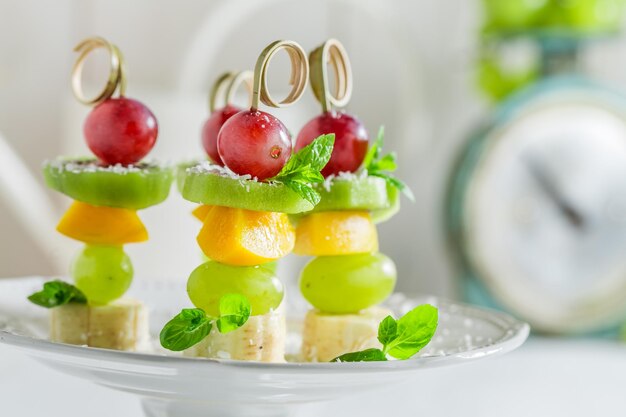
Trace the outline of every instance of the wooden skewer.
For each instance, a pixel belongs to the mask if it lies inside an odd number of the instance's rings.
[[[336,39],[329,39],[323,44],[311,52],[309,58],[311,87],[316,98],[322,106],[323,113],[331,110],[333,106],[341,108],[347,105],[351,97],[353,87],[351,65],[346,51],[342,44]],[[335,85],[334,94],[331,95],[328,76],[328,67],[329,63],[333,70],[335,77]]]
[[[293,41],[276,41],[267,46],[260,55],[255,66],[254,75],[253,92],[251,106],[252,111],[258,109],[260,102],[272,107],[284,107],[297,101],[302,95],[306,87],[308,81],[309,67],[305,52],[299,44]],[[290,85],[292,85],[292,89],[285,99],[277,103],[270,95],[267,85],[267,69],[272,58],[280,49],[285,49],[289,56],[291,63],[291,68]]]
[[[120,96],[124,96],[126,88],[126,72],[124,59],[122,54],[117,46],[100,37],[94,37],[83,40],[74,49],[79,55],[72,69],[72,87],[74,95],[80,102],[89,105],[96,105],[108,99],[118,90]],[[89,98],[85,97],[82,89],[82,70],[86,58],[91,52],[98,48],[104,48],[108,50],[110,57],[110,71],[108,80],[104,88],[98,95],[93,98]]]
[[[223,74],[216,80],[211,89],[209,104],[209,109],[212,114],[217,109],[218,103],[217,105],[218,100],[222,102],[224,107],[230,105],[234,99],[236,93],[240,86],[244,83],[251,97],[253,89],[252,83],[253,75],[252,71],[231,71]]]

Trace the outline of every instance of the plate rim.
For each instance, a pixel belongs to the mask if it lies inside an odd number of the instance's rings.
[[[411,298],[426,298],[441,306],[446,306],[449,311],[454,310],[471,313],[469,318],[476,317],[509,329],[506,335],[495,342],[463,351],[444,355],[434,355],[417,357],[406,360],[395,360],[376,362],[343,362],[339,363],[321,362],[296,362],[270,363],[224,359],[195,358],[154,353],[122,351],[66,344],[14,333],[7,330],[0,330],[0,344],[11,346],[27,350],[30,355],[35,357],[66,356],[88,360],[105,360],[121,363],[132,363],[136,365],[161,368],[168,367],[221,367],[289,373],[305,370],[326,371],[349,371],[353,372],[374,370],[395,372],[412,370],[426,366],[437,366],[438,362],[452,363],[466,362],[489,356],[507,353],[521,346],[529,336],[530,330],[529,324],[503,312],[492,309],[449,300],[445,298],[430,295],[395,292],[395,296]],[[0,278],[0,284],[9,283],[25,282],[30,278],[41,279],[45,277]]]

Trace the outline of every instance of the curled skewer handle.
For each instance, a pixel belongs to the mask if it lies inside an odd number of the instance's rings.
[[[118,90],[121,97],[125,94],[126,86],[126,74],[124,58],[121,52],[117,46],[100,37],[94,37],[83,40],[74,49],[79,55],[72,69],[72,87],[75,97],[82,103],[89,105],[96,105],[108,99]],[[86,58],[91,52],[98,48],[104,48],[109,52],[110,58],[110,68],[109,77],[105,86],[99,94],[92,98],[85,97],[82,87],[82,71]]]
[[[311,52],[309,57],[310,71],[310,80],[312,89],[315,96],[322,106],[323,113],[331,110],[332,106],[337,107],[345,107],[348,103],[351,97],[353,87],[351,65],[346,51],[342,44],[336,39],[329,39],[323,44]],[[335,85],[334,94],[330,92],[330,88],[328,76],[328,69],[329,63],[332,68],[335,76]]]
[[[253,89],[252,82],[254,74],[250,71],[241,71],[239,72],[231,71],[223,74],[216,80],[211,89],[209,104],[209,109],[212,114],[218,107],[218,101],[224,102],[223,107],[231,104],[237,91],[243,83],[251,96]]]
[[[258,109],[260,102],[272,107],[284,107],[297,101],[302,95],[306,87],[308,81],[309,67],[305,52],[299,44],[293,41],[285,40],[276,41],[267,46],[260,55],[257,61],[254,72],[254,79],[252,101],[251,106],[252,110]],[[289,94],[280,102],[275,101],[270,95],[267,84],[267,71],[269,63],[275,54],[283,48],[288,54],[291,62],[291,69],[290,84],[292,88]]]

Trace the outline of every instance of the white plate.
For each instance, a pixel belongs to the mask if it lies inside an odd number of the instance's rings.
[[[400,315],[414,306],[428,302],[440,308],[439,328],[431,343],[415,358],[404,361],[357,363],[296,363],[270,364],[223,360],[190,359],[161,352],[149,353],[132,353],[53,343],[46,340],[47,312],[27,302],[26,296],[41,287],[44,280],[40,278],[0,279],[0,342],[14,346],[54,369],[112,388],[141,395],[147,416],[274,416],[289,415],[298,404],[330,400],[355,393],[400,383],[425,368],[452,365],[510,351],[521,345],[528,336],[529,326],[501,313],[452,303],[431,297],[408,297],[394,294],[388,306]],[[174,283],[152,283],[137,281],[133,294],[151,307],[151,322],[154,334],[185,303],[178,284]],[[291,325],[288,349],[292,353],[298,349],[297,319]]]

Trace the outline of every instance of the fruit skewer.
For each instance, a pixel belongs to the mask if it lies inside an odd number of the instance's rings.
[[[139,301],[122,297],[130,286],[133,278],[133,266],[122,245],[148,240],[148,234],[136,211],[159,203],[167,198],[173,177],[171,170],[152,163],[139,162],[154,146],[158,133],[157,121],[151,111],[140,102],[125,97],[126,77],[123,56],[117,47],[104,39],[95,37],[82,42],[74,49],[80,54],[73,69],[72,82],[74,94],[81,103],[95,106],[84,123],[84,133],[88,146],[97,158],[72,159],[62,158],[44,164],[44,176],[48,186],[75,199],[56,227],[59,233],[86,244],[73,263],[71,269],[74,285],[59,281],[47,282],[41,290],[28,298],[36,304],[50,309],[51,341],[123,350],[139,350],[148,339],[148,316],[144,305]],[[85,98],[81,84],[82,68],[87,55],[97,48],[104,48],[109,52],[111,69],[109,79],[104,89],[94,98]],[[111,98],[118,90],[119,98]]]
[[[184,352],[187,356],[278,362],[284,361],[286,329],[283,303],[284,287],[276,276],[274,262],[290,253],[295,241],[295,233],[287,214],[311,210],[320,199],[310,182],[323,180],[320,171],[330,158],[333,138],[324,136],[300,153],[293,154],[290,135],[286,127],[275,117],[258,109],[261,102],[272,107],[286,106],[298,100],[305,89],[308,77],[308,65],[304,51],[296,42],[278,41],[269,45],[260,56],[254,71],[251,109],[234,112],[227,100],[225,108],[213,111],[203,130],[203,143],[213,163],[202,162],[179,171],[183,198],[203,205],[193,213],[204,221],[196,241],[210,260],[196,268],[189,277],[187,287],[189,298],[196,308],[184,310],[163,327],[160,343],[167,349]],[[268,93],[266,79],[267,65],[272,56],[283,48],[291,58],[293,87],[286,99],[277,103]]]
[[[391,311],[377,306],[393,292],[396,280],[396,269],[393,260],[378,251],[378,238],[375,222],[389,219],[399,208],[398,187],[408,190],[400,181],[378,169],[367,170],[386,158],[384,169],[395,169],[395,158],[393,154],[380,158],[380,145],[382,133],[372,147],[368,147],[368,134],[362,123],[354,116],[334,108],[348,105],[352,89],[352,74],[348,56],[340,41],[331,39],[313,51],[309,56],[311,69],[310,80],[314,95],[322,105],[322,113],[306,124],[298,135],[296,149],[305,146],[320,134],[335,133],[335,144],[330,161],[323,171],[325,182],[318,187],[322,197],[320,203],[309,213],[297,219],[295,253],[315,257],[301,270],[300,287],[303,296],[315,307],[305,316],[301,356],[304,361],[327,362],[345,353],[378,347],[378,325]],[[332,67],[336,78],[334,95],[330,94],[327,66],[329,62]]]

